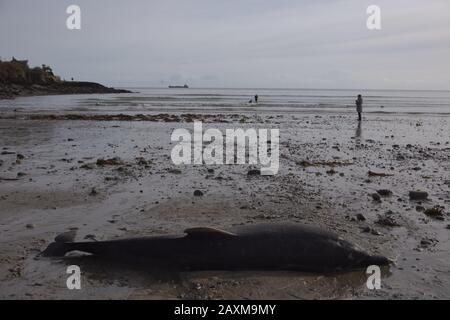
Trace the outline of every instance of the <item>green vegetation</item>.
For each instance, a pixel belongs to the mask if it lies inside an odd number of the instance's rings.
[[[47,85],[56,83],[61,81],[59,77],[54,75],[53,71],[49,66],[43,65],[39,67],[30,68],[28,65],[28,61],[24,60],[17,60],[13,57],[11,61],[0,61],[0,84],[4,84],[31,85],[35,84],[42,85]]]

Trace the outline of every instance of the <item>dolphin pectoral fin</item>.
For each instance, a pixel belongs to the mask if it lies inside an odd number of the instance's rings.
[[[205,227],[197,227],[195,228],[190,228],[185,230],[184,232],[190,237],[211,237],[215,236],[224,237],[235,237],[238,235],[222,230],[213,228]]]

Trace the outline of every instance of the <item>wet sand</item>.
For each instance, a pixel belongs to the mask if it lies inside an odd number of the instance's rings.
[[[104,299],[223,299],[325,299],[412,298],[417,299],[450,298],[449,233],[450,173],[450,118],[443,116],[369,114],[359,127],[353,115],[299,113],[283,114],[186,116],[141,119],[51,118],[38,118],[22,113],[8,115],[0,121],[0,299]],[[82,268],[82,290],[67,290],[66,285],[66,267],[74,261],[35,258],[58,233],[73,229],[77,229],[77,240],[94,238],[98,240],[181,232],[186,228],[196,226],[228,227],[241,224],[285,221],[306,223],[332,230],[370,252],[388,256],[396,263],[383,273],[381,290],[367,290],[364,271],[333,275],[319,275],[290,272],[202,272],[163,273],[122,265],[109,265],[93,259],[75,260]],[[174,166],[170,159],[170,134],[176,128],[192,129],[193,119],[203,119],[205,128],[280,128],[280,172],[272,177],[246,176],[250,167],[245,165]],[[410,201],[408,193],[411,189],[429,192],[429,201]],[[445,207],[444,215],[437,220],[422,211],[438,205]],[[109,159],[119,156],[123,164],[99,166],[96,159]],[[381,189],[388,189],[393,193],[374,202],[372,194]],[[385,176],[369,176],[368,171],[389,174]],[[193,190],[201,190],[205,195],[195,198]]]

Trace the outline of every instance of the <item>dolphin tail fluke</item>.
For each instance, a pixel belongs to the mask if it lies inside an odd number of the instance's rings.
[[[48,257],[62,257],[68,252],[72,250],[72,248],[71,244],[74,240],[76,234],[74,230],[69,232],[63,233],[59,235],[56,237],[54,242],[50,243],[48,247],[41,253],[41,256]]]
[[[46,257],[64,257],[67,252],[71,251],[71,247],[67,244],[66,243],[52,242],[41,254],[41,256]]]

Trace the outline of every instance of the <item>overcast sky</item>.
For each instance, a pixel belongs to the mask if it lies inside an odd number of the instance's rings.
[[[240,87],[400,89],[450,89],[450,0],[444,0],[314,0],[131,0],[127,1],[111,0],[0,0],[0,56],[4,59],[15,57],[29,60],[32,65],[48,64],[62,77],[96,81],[115,86],[162,86],[187,83],[196,87]],[[369,31],[366,27],[366,9],[369,4],[378,4],[382,11],[382,31]],[[81,7],[82,30],[66,29],[66,7],[74,3]]]

